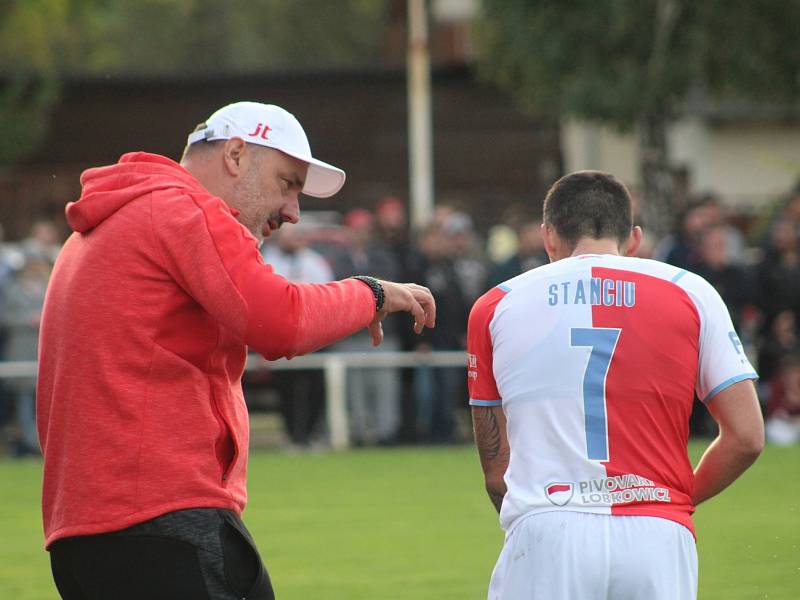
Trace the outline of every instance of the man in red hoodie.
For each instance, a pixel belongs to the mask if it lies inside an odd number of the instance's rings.
[[[43,507],[44,530],[56,585],[64,599],[265,599],[274,597],[268,574],[240,517],[246,503],[245,479],[248,451],[248,418],[240,381],[248,347],[269,359],[305,354],[368,327],[376,346],[382,340],[381,320],[388,312],[407,311],[413,315],[415,332],[435,324],[435,303],[427,288],[361,277],[320,285],[293,285],[264,264],[257,246],[284,222],[299,221],[299,193],[327,198],[344,185],[344,172],[312,157],[304,130],[291,114],[276,106],[242,101],[220,109],[192,133],[180,164],[161,156],[139,152],[124,155],[117,164],[85,171],[81,199],[67,206],[67,219],[73,230],[56,263],[43,310],[38,387],[38,427],[44,458]]]

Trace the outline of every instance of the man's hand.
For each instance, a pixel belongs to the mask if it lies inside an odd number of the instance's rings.
[[[435,301],[429,289],[419,285],[411,283],[403,284],[380,280],[384,293],[384,303],[381,311],[377,312],[369,328],[374,346],[378,346],[383,340],[383,332],[381,322],[387,314],[401,311],[410,313],[414,318],[414,330],[417,334],[421,333],[424,327],[434,328],[435,324],[436,310]]]

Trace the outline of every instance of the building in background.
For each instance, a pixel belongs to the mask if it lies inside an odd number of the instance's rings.
[[[669,139],[673,163],[681,171],[690,190],[701,193],[712,192],[721,197],[728,206],[738,211],[754,213],[764,208],[765,204],[790,190],[800,176],[800,108],[794,111],[753,105],[715,105],[696,98],[687,109],[685,115],[670,128]],[[562,123],[560,138],[565,171],[597,169],[614,173],[635,188],[639,185],[638,147],[634,133],[623,133],[585,121],[567,120]]]

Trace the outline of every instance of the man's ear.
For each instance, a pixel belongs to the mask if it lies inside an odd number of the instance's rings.
[[[240,174],[243,166],[242,161],[247,150],[246,143],[240,138],[234,137],[227,140],[224,145],[222,158],[224,170],[230,175],[237,178]]]
[[[559,259],[558,255],[559,239],[554,229],[546,223],[542,223],[541,227],[542,237],[545,249],[551,262],[554,262]]]
[[[641,244],[643,232],[640,226],[634,226],[631,231],[624,248],[621,248],[625,256],[635,256],[637,253]]]

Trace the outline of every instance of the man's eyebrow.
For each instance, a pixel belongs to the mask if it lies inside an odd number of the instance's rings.
[[[305,181],[301,178],[299,174],[296,173],[290,176],[289,177],[289,178],[293,185],[297,186],[301,191],[304,186]]]
[[[288,181],[291,185],[300,187],[301,189],[304,185],[305,181],[297,171],[293,170],[287,170],[280,173],[280,177]]]

